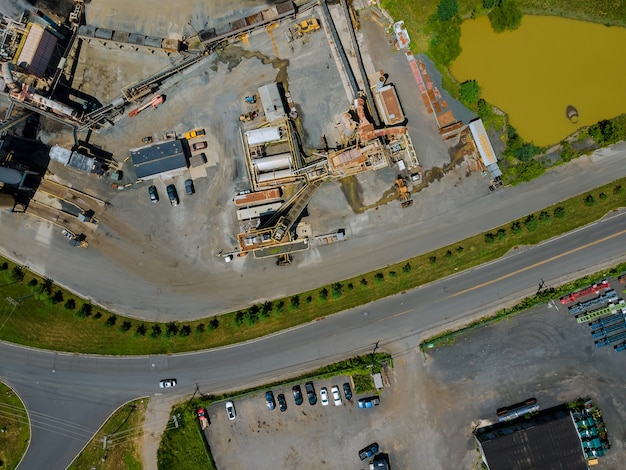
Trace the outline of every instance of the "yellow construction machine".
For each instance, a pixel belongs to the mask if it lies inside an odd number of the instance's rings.
[[[316,31],[320,29],[319,21],[315,18],[310,18],[300,22],[296,24],[295,28],[295,32],[297,37],[301,37],[306,33],[311,33]]]

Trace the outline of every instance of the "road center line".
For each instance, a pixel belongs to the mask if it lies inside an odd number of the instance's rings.
[[[382,318],[377,321],[380,322],[387,320],[392,319],[396,317],[401,316],[413,311],[415,309],[409,309],[395,314],[391,316]]]
[[[563,253],[554,256],[518,270],[476,286],[468,288],[447,297],[448,298],[452,298],[466,293],[495,283],[534,268],[545,264],[595,245],[599,244],[616,237],[626,234],[626,230],[621,231],[581,246],[575,248]]]

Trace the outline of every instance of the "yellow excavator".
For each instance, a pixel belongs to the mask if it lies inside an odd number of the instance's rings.
[[[305,34],[314,32],[320,29],[319,21],[315,18],[310,18],[300,22],[296,24],[295,28],[295,32],[298,38],[302,37]]]

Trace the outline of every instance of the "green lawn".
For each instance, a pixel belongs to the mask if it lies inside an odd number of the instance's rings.
[[[126,404],[116,410],[68,468],[70,470],[90,470],[96,468],[100,470],[116,470],[120,469],[131,470],[142,470],[142,463],[141,438],[143,433],[142,427],[149,398],[141,398]],[[107,448],[103,449],[103,439],[107,435]]]
[[[0,381],[0,469],[14,470],[27,449],[30,437],[30,428],[28,424],[28,418],[23,403],[10,387]]]

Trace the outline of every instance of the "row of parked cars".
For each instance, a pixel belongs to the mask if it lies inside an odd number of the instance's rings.
[[[332,396],[334,406],[340,406],[343,404],[340,389],[335,385],[331,387],[330,395],[326,387],[320,388],[320,401],[323,406],[327,406],[330,402],[330,396]],[[305,390],[309,404],[312,406],[317,405],[318,397],[312,381],[305,382]],[[304,401],[302,390],[300,385],[294,385],[292,388],[292,394],[294,399],[294,403],[299,407]],[[267,391],[265,395],[266,404],[269,410],[275,409],[276,405],[273,391]],[[276,396],[281,413],[287,410],[287,404],[284,393],[282,393]],[[345,382],[342,387],[345,399],[349,401],[352,400],[352,391],[349,383]]]
[[[178,193],[174,184],[171,184],[166,187],[168,198],[172,206],[177,206],[180,202],[179,198]],[[159,200],[159,195],[156,186],[152,185],[148,189],[150,199],[153,203],[157,203]],[[185,181],[185,190],[187,195],[192,195],[195,193],[195,189],[193,181],[190,178]]]

